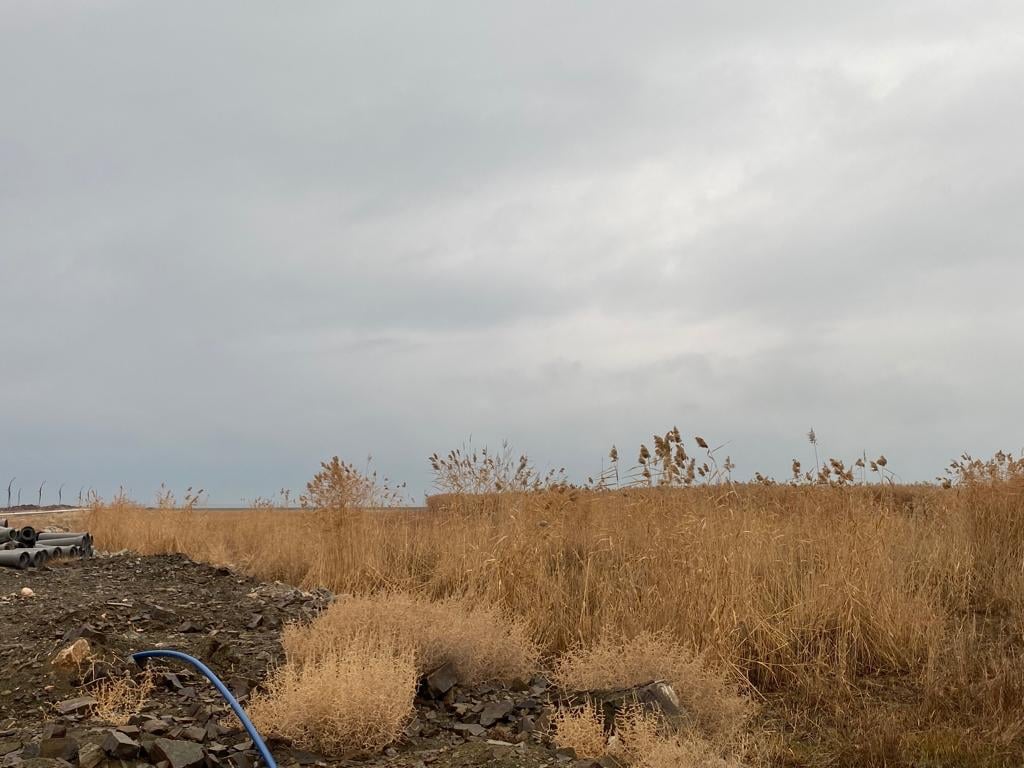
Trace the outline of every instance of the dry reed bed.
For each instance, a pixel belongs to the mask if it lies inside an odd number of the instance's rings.
[[[94,508],[87,523],[100,547],[151,553],[181,551],[197,559],[233,564],[259,577],[359,594],[398,590],[434,600],[460,596],[498,607],[525,623],[535,643],[550,656],[595,645],[603,638],[663,632],[770,698],[777,691],[799,710],[786,712],[792,725],[812,711],[850,714],[855,691],[896,678],[918,701],[914,717],[928,735],[938,722],[944,730],[994,746],[984,754],[997,761],[1019,749],[1024,731],[1024,670],[1019,643],[1024,620],[1024,483],[978,483],[952,490],[755,486],[602,492],[562,489],[536,493],[434,498],[428,512],[240,512],[148,511],[124,502]],[[893,733],[899,744],[879,744],[872,754],[929,754],[930,742],[907,746],[909,736]]]

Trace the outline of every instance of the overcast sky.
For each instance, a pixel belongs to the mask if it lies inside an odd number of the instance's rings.
[[[825,454],[884,453],[905,480],[931,479],[963,449],[982,454],[1023,445],[1024,309],[1024,3],[1007,2],[409,2],[7,2],[0,5],[0,478],[17,475],[26,502],[66,481],[65,500],[90,486],[107,496],[121,484],[146,501],[160,484],[202,486],[219,505],[302,485],[328,455],[374,463],[421,498],[431,481],[426,456],[472,440],[478,447],[507,439],[543,466],[565,466],[577,480],[597,471],[612,442],[632,459],[640,442],[673,426],[728,445],[739,474],[787,474],[792,457],[814,460],[804,434],[813,425]]]

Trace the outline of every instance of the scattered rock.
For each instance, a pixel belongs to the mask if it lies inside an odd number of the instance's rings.
[[[78,756],[79,768],[96,768],[105,758],[104,751],[98,744],[92,743],[81,745]]]
[[[56,706],[60,713],[65,715],[80,714],[92,708],[97,704],[97,700],[90,696],[83,696],[59,702]]]
[[[87,639],[83,638],[79,638],[75,642],[59,651],[50,662],[55,668],[66,670],[76,669],[92,655],[92,649]]]
[[[102,750],[111,756],[115,758],[126,760],[133,759],[139,755],[141,748],[140,744],[128,735],[118,730],[111,730],[106,736],[102,744]]]
[[[61,738],[52,738],[42,739],[39,744],[39,757],[44,758],[58,758],[71,762],[77,757],[79,750],[78,741],[72,738],[63,737]]]
[[[483,736],[488,730],[479,724],[473,723],[456,723],[453,727],[454,730],[468,733],[473,736]]]
[[[103,644],[105,640],[105,635],[90,624],[86,623],[79,626],[66,632],[63,637],[63,642],[72,643],[82,638],[93,641],[94,643]]]
[[[189,741],[160,738],[155,740],[149,751],[149,757],[159,763],[163,761],[167,762],[170,768],[192,768],[203,763],[205,758],[202,747],[198,744]]]
[[[637,700],[642,704],[646,704],[661,711],[665,715],[670,718],[677,718],[683,714],[678,697],[672,686],[663,681],[656,681],[638,690],[636,696]]]
[[[441,698],[457,684],[458,678],[455,668],[449,661],[426,676],[426,685],[429,692],[434,698]]]
[[[33,757],[25,760],[19,764],[19,768],[69,768],[69,763],[63,759],[53,758]]]
[[[503,719],[513,711],[514,705],[512,701],[504,700],[503,701],[491,702],[484,707],[480,715],[479,724],[485,727],[489,727]]]
[[[676,720],[685,715],[674,689],[666,681],[654,681],[649,683],[629,688],[583,692],[570,697],[569,701],[594,701],[601,707],[606,724],[614,722],[617,713],[628,706],[639,705],[644,708],[661,714],[670,720]]]
[[[28,598],[29,597],[33,597],[35,594],[31,588],[27,587],[23,587],[20,591],[20,596]]]

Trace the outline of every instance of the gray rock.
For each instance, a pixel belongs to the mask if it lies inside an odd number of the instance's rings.
[[[102,748],[105,752],[113,757],[125,760],[133,759],[139,756],[141,748],[140,744],[128,735],[118,730],[109,731],[102,743]]]
[[[93,743],[82,745],[79,751],[78,760],[79,768],[94,768],[105,759],[104,750],[97,744]]]
[[[183,729],[181,736],[187,740],[201,743],[206,739],[206,729],[198,726],[191,726]]]
[[[482,726],[478,724],[468,723],[458,723],[453,726],[454,730],[468,733],[473,736],[482,736],[486,733],[486,729]]]
[[[426,682],[428,690],[433,697],[438,698],[443,696],[457,684],[458,678],[455,668],[449,661],[426,676]]]
[[[512,701],[508,700],[490,702],[484,707],[480,715],[479,724],[485,727],[489,727],[503,719],[513,711],[514,705]]]
[[[78,741],[72,738],[60,737],[62,738],[50,738],[41,740],[39,744],[39,757],[44,758],[56,758],[65,760],[69,762],[74,760],[78,754],[79,746]]]
[[[149,756],[158,763],[166,760],[171,768],[193,768],[205,762],[205,757],[202,747],[198,744],[189,741],[158,738],[149,751]]]
[[[673,718],[681,716],[683,712],[677,695],[672,686],[663,681],[657,681],[641,688],[637,692],[636,697],[638,701],[660,711],[668,717]]]
[[[19,740],[0,740],[0,756],[3,756],[7,754],[21,749],[23,743]]]
[[[63,715],[81,714],[95,706],[97,703],[96,699],[90,696],[83,696],[59,702],[56,706],[58,711]]]

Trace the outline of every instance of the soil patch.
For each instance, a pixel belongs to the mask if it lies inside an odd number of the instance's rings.
[[[0,768],[31,768],[41,761],[102,768],[152,764],[167,740],[201,744],[206,768],[251,768],[258,756],[218,695],[202,677],[179,664],[153,664],[155,686],[143,710],[113,736],[114,726],[96,719],[87,699],[95,682],[140,674],[130,658],[132,652],[162,647],[184,651],[206,662],[243,702],[281,658],[280,633],[285,622],[311,620],[333,598],[327,591],[305,592],[280,583],[264,584],[226,568],[197,563],[178,555],[140,557],[122,554],[71,561],[28,571],[0,570]],[[546,682],[538,678],[524,683],[517,692],[485,686],[469,691],[454,688],[438,700],[425,693],[406,739],[382,755],[357,755],[331,759],[272,743],[271,748],[281,765],[504,766],[508,768],[574,764],[569,756],[556,753],[532,724],[544,721],[549,711]],[[58,667],[50,662],[58,653],[84,637],[94,656],[89,662]],[[128,741],[142,746],[137,757]],[[190,751],[182,746],[183,761]]]

